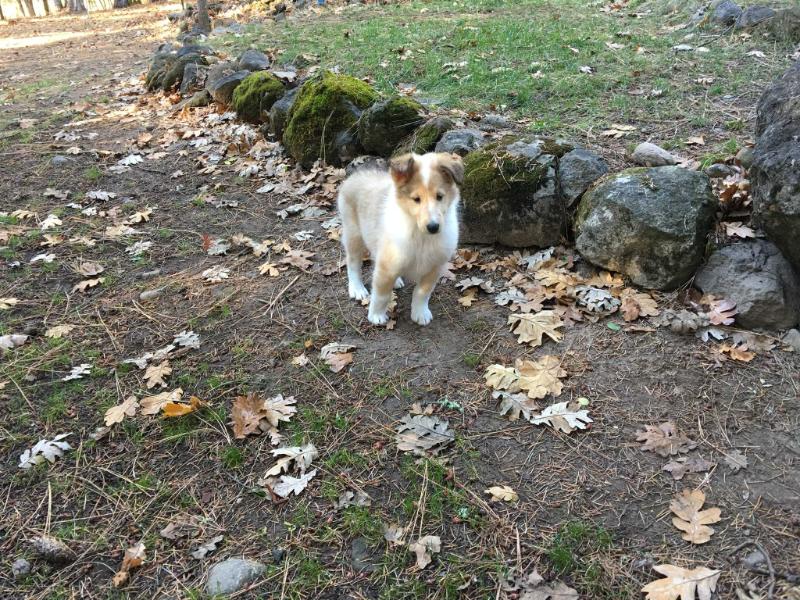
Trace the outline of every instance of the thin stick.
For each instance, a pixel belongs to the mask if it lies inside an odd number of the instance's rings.
[[[279,292],[269,305],[265,311],[266,312],[270,311],[284,294],[300,277],[299,273],[292,281]]]

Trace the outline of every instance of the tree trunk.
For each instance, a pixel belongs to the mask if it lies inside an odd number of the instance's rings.
[[[211,31],[207,2],[207,0],[197,0],[197,26],[200,31],[207,33]]]
[[[84,13],[88,12],[84,0],[68,0],[68,7],[70,13]]]
[[[113,8],[117,9],[118,8],[126,8],[128,5],[128,0],[114,0],[113,4]]]
[[[2,7],[2,1],[0,1],[0,21],[5,20]]]

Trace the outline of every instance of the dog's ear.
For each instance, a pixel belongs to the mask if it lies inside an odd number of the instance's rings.
[[[462,159],[458,154],[451,154],[441,153],[439,156],[439,169],[457,185],[461,185],[464,177],[464,167]]]
[[[392,178],[396,185],[402,185],[408,182],[413,175],[415,167],[415,161],[412,154],[406,154],[395,158],[390,161],[390,173]]]

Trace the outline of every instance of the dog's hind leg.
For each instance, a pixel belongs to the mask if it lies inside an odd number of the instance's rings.
[[[360,235],[357,231],[343,231],[343,243],[346,253],[346,257],[348,281],[348,291],[350,298],[361,301],[369,297],[369,293],[362,280],[361,274],[365,245]]]

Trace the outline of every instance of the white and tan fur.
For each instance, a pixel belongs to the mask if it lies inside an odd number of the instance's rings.
[[[342,241],[346,252],[349,296],[360,301],[370,296],[368,318],[371,323],[380,325],[389,321],[387,313],[393,287],[403,286],[403,278],[417,283],[412,298],[411,319],[422,326],[432,321],[429,299],[446,263],[451,259],[457,247],[459,226],[458,222],[459,186],[463,178],[463,165],[460,156],[440,153],[429,153],[424,155],[410,154],[391,160],[389,171],[365,170],[354,173],[341,186],[338,197],[338,206],[342,222]],[[369,250],[374,264],[371,296],[362,282],[361,269],[365,249]]]

